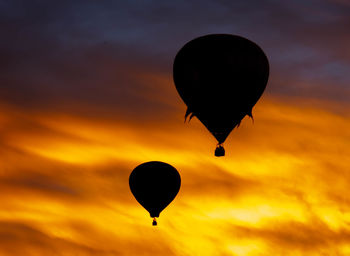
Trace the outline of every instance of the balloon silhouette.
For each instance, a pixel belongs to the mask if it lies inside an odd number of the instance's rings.
[[[184,118],[196,116],[217,140],[218,144],[214,154],[217,156],[225,156],[225,151],[222,145],[232,130],[239,125],[242,119],[247,115],[253,118],[252,113],[252,109],[264,91],[268,80],[269,72],[269,64],[266,56],[260,47],[251,41],[240,36],[225,34],[212,34],[196,38],[184,45],[176,55],[173,66],[173,77],[176,88],[181,98],[188,107]]]
[[[181,180],[179,173],[176,169],[167,163],[156,161],[150,161],[152,162],[147,162],[140,165],[135,168],[130,175],[129,182],[130,189],[136,199],[150,214],[153,219],[153,225],[157,225],[156,217],[159,217],[160,212],[171,203],[176,196],[180,188]]]

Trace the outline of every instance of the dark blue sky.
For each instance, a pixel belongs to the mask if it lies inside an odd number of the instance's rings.
[[[171,101],[178,101],[174,87],[169,87],[172,82],[172,62],[177,51],[188,41],[198,36],[211,33],[228,33],[240,35],[252,40],[261,46],[269,57],[271,72],[266,95],[333,100],[343,102],[349,100],[350,74],[350,33],[350,2],[339,0],[297,0],[289,1],[263,0],[231,1],[227,0],[181,1],[56,1],[24,1],[12,0],[0,2],[0,27],[3,34],[0,44],[1,68],[0,85],[1,90],[0,101],[19,106],[65,110],[96,105],[96,108],[107,109],[113,112],[119,109],[137,109],[141,106],[143,110],[151,112],[158,107],[172,108],[143,95],[163,95]],[[163,85],[152,86],[152,81],[145,78],[145,74],[164,77],[167,83]]]

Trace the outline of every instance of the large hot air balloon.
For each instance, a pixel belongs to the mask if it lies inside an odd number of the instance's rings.
[[[267,84],[269,72],[269,64],[266,56],[260,47],[251,41],[240,36],[225,34],[212,34],[196,38],[184,45],[176,55],[173,66],[173,78],[177,90],[187,107],[185,118],[196,116],[218,141],[217,147],[215,151],[215,156],[222,156],[226,154],[222,145],[232,130],[239,125],[242,119],[247,115],[253,118],[252,113],[252,109],[262,94]]]
[[[129,182],[130,189],[136,199],[150,214],[153,219],[153,225],[157,225],[156,217],[159,217],[160,212],[171,203],[176,196],[180,188],[181,180],[179,173],[176,169],[167,163],[156,161],[150,161],[152,162],[147,162],[140,165],[135,168],[130,175]]]

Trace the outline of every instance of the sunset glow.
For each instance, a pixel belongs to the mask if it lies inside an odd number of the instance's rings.
[[[350,101],[349,0],[288,0],[283,2],[262,0],[111,1],[79,0],[44,1],[0,0],[0,27],[3,34],[0,45],[0,256],[262,256],[350,256]],[[270,74],[266,90],[253,109],[254,121],[246,116],[239,127],[233,130],[224,144],[226,157],[214,157],[217,142],[196,117],[184,123],[186,108],[174,86],[172,65],[177,52],[187,42],[199,36],[214,33],[224,33],[242,36],[258,44],[269,58]],[[148,212],[136,201],[129,189],[129,175],[136,166],[149,161],[163,161],[175,167],[181,175],[181,188],[175,199],[160,215],[158,226],[154,227]]]
[[[1,155],[2,207],[0,213],[3,232],[10,232],[33,255],[41,255],[51,248],[64,248],[69,256],[81,250],[92,255],[96,252],[107,255],[127,250],[132,254],[137,254],[151,247],[155,254],[170,253],[177,255],[216,255],[259,255],[263,252],[275,252],[285,255],[285,248],[292,248],[290,255],[315,255],[323,250],[341,254],[348,247],[350,214],[347,202],[347,170],[349,141],[350,121],[348,116],[335,114],[318,108],[303,108],[290,104],[283,104],[273,99],[266,99],[256,107],[254,124],[246,118],[241,126],[234,131],[226,144],[227,157],[218,159],[213,156],[214,141],[198,121],[194,120],[189,124],[183,124],[180,112],[162,124],[156,124],[157,129],[170,132],[156,133],[152,125],[142,126],[115,121],[102,123],[73,116],[48,116],[31,113],[33,126],[42,127],[38,131],[34,129],[22,130],[15,128],[23,120],[10,118],[14,110],[9,109],[1,115],[3,127],[14,127],[3,138],[5,150]],[[161,215],[158,228],[152,227],[148,214],[136,201],[128,189],[128,176],[133,168],[140,163],[155,159],[171,163],[180,171],[183,182],[179,195]],[[16,247],[7,250],[16,253]],[[3,242],[4,247],[11,246]]]

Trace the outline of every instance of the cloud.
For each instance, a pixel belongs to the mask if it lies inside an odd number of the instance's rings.
[[[208,162],[207,164],[200,164],[193,169],[185,168],[182,169],[182,187],[183,193],[187,193],[194,197],[209,196],[214,195],[227,198],[231,198],[233,200],[237,197],[244,196],[250,193],[253,193],[260,189],[261,189],[259,181],[252,179],[244,178],[229,172],[228,171]]]
[[[34,255],[41,255],[45,254],[56,255],[70,254],[91,256],[96,255],[104,255],[108,256],[117,255],[126,255],[142,253],[148,254],[169,255],[175,255],[173,251],[170,248],[163,244],[155,243],[147,238],[143,241],[132,242],[119,239],[113,241],[106,236],[93,229],[85,224],[81,225],[76,224],[71,227],[78,229],[84,235],[94,232],[97,240],[101,240],[104,236],[105,240],[105,249],[97,248],[96,246],[86,245],[85,241],[79,242],[69,239],[62,238],[48,234],[38,229],[19,222],[1,222],[0,233],[0,243],[3,255],[17,255],[21,254]],[[118,244],[112,249],[108,248],[112,242]],[[151,242],[154,246],[148,246]]]
[[[30,226],[20,223],[16,223],[2,222],[0,230],[0,242],[3,255],[16,255],[20,254],[37,255],[47,254],[54,255],[62,255],[62,252],[69,252],[74,254],[95,255],[117,255],[121,252],[115,251],[106,251],[92,248],[88,246],[48,235]]]
[[[142,251],[156,255],[181,255],[185,254],[218,255],[269,255],[276,249],[278,255],[285,255],[289,251],[312,255],[313,251],[345,253],[348,237],[346,224],[348,219],[349,199],[346,192],[349,180],[346,163],[348,143],[347,137],[349,120],[347,112],[327,111],[329,102],[310,103],[301,99],[296,103],[279,99],[264,98],[255,109],[255,123],[245,119],[239,128],[234,130],[225,144],[226,154],[225,158],[214,158],[213,153],[216,142],[196,118],[188,124],[183,124],[183,118],[180,108],[173,118],[146,123],[101,116],[97,117],[32,110],[4,105],[0,117],[2,136],[0,142],[0,182],[2,198],[1,219],[6,224],[4,233],[15,234],[14,242],[8,243],[4,235],[0,243],[7,244],[24,244],[15,248],[5,246],[7,254],[23,254],[23,250],[31,251],[35,255],[62,248],[69,252],[90,255],[97,253],[108,255],[136,255]],[[140,206],[129,191],[128,178],[132,170],[139,164],[151,160],[168,162],[178,169],[182,178],[182,186],[177,197],[162,213],[159,222],[159,229],[153,229],[148,213]]]
[[[280,255],[349,254],[348,214],[349,210],[348,183],[349,114],[347,102],[349,57],[345,50],[349,46],[347,5],[341,1],[292,1],[282,4],[276,1],[207,1],[146,1],[111,2],[81,1],[62,1],[51,4],[41,1],[6,1],[1,3],[0,27],[6,34],[0,42],[0,65],[3,71],[0,76],[0,191],[2,196],[0,214],[0,246],[4,255],[55,255],[70,254],[93,255]],[[270,81],[265,94],[254,109],[255,122],[245,119],[239,128],[233,131],[225,144],[226,157],[214,158],[215,139],[195,117],[188,125],[183,123],[185,108],[172,83],[172,60],[179,48],[190,39],[206,33],[229,33],[240,34],[257,42],[266,52],[270,59],[271,69]],[[129,174],[138,164],[151,160],[167,161],[178,169],[182,178],[182,188],[174,201],[162,214],[157,228],[152,227],[150,217],[131,195],[128,185]]]
[[[341,253],[336,248],[340,245],[348,244],[350,239],[350,233],[347,229],[335,230],[330,229],[326,224],[316,220],[309,220],[313,225],[294,222],[281,223],[272,221],[267,223],[266,227],[260,228],[232,227],[232,232],[241,236],[248,238],[258,238],[266,241],[272,248],[283,247],[286,255],[291,255],[297,251],[301,252],[305,252],[309,251],[314,252],[321,252],[326,249],[337,253]]]
[[[173,113],[182,103],[172,83],[172,62],[176,53],[185,42],[197,36],[208,33],[229,33],[240,34],[257,42],[266,52],[270,59],[271,73],[267,93],[300,96],[311,98],[327,98],[345,101],[349,93],[347,71],[350,64],[346,51],[349,39],[347,31],[348,23],[346,8],[339,2],[325,1],[320,4],[312,4],[299,1],[282,5],[274,1],[256,1],[236,2],[222,1],[214,2],[209,0],[204,2],[188,1],[156,3],[152,1],[141,3],[137,1],[97,4],[93,1],[78,1],[72,4],[68,1],[62,1],[53,5],[48,5],[41,1],[36,1],[30,4],[22,1],[4,2],[2,19],[2,30],[7,32],[0,45],[3,74],[1,78],[2,90],[1,101],[25,107],[56,109],[63,112],[78,112],[92,115],[113,114],[117,116],[148,117],[162,113]]]

